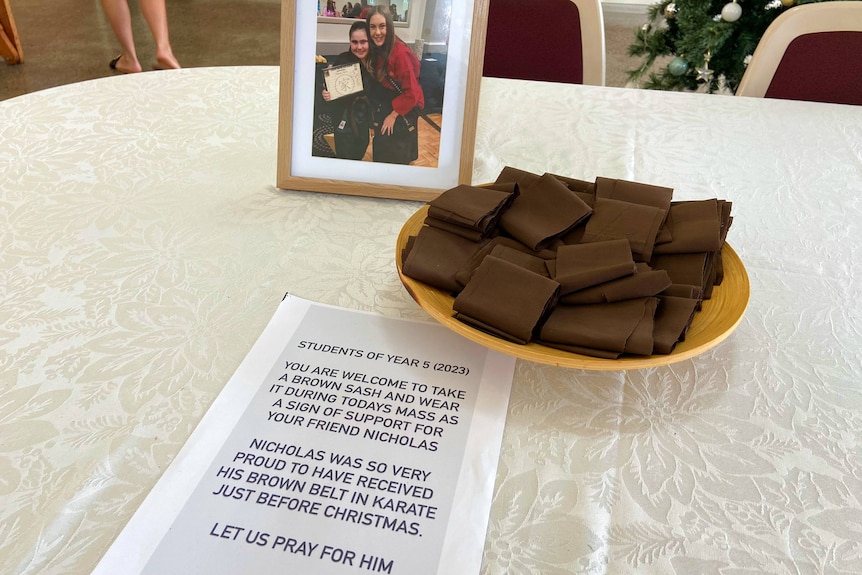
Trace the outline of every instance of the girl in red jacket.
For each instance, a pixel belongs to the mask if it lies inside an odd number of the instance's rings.
[[[424,95],[419,82],[420,62],[411,49],[395,35],[391,13],[387,6],[374,6],[366,19],[370,40],[370,54],[367,62],[372,79],[370,93],[374,113],[372,123],[374,134],[372,145],[373,161],[402,164],[408,164],[418,158],[418,132],[417,128],[418,110],[424,106]]]

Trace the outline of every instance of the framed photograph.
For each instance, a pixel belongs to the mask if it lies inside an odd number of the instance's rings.
[[[426,201],[459,184],[471,183],[476,122],[489,0],[362,0],[354,5],[346,0],[322,0],[318,5],[308,0],[282,0],[281,51],[278,138],[277,187],[287,189]]]

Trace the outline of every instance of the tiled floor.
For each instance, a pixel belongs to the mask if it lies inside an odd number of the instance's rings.
[[[118,46],[98,0],[10,0],[24,52],[24,63],[16,65],[0,64],[0,100],[59,85],[102,77],[115,73],[109,69],[108,63],[118,52]],[[183,67],[249,65],[278,65],[279,59],[280,0],[167,0],[170,35],[175,54]],[[631,65],[625,53],[640,16],[606,11],[607,65],[607,86],[625,86],[625,69]],[[130,2],[139,59],[146,69],[151,69],[155,59],[151,36],[135,2]]]

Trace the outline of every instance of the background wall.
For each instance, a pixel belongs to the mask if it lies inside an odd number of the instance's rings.
[[[435,51],[434,47],[443,48],[447,42],[449,31],[446,15],[450,12],[452,0],[376,0],[376,3],[386,4],[397,3],[399,15],[409,11],[409,23],[396,23],[396,31],[399,37],[408,44],[412,44],[418,39],[423,39],[427,51]],[[347,31],[353,19],[330,18],[320,17],[318,21],[318,43],[321,47],[321,53],[332,54],[347,50]],[[613,0],[606,2],[602,2],[604,17],[613,22],[615,15],[642,15],[646,13],[646,7],[659,0]],[[339,10],[347,0],[336,0],[336,5]]]

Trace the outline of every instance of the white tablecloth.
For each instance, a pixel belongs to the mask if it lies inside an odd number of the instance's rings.
[[[728,340],[701,356],[668,367],[624,372],[589,372],[518,362],[481,573],[862,573],[862,287],[857,270],[862,248],[862,109],[855,107],[485,79],[482,89],[473,182],[492,181],[503,165],[582,178],[615,177],[674,187],[676,199],[731,199],[735,218],[728,240],[747,266],[752,298],[741,326]],[[418,203],[275,190],[278,69],[248,67],[155,72],[72,84],[0,103],[0,572],[17,573],[89,573],[164,470],[262,330],[286,290],[315,301],[402,317],[426,317],[401,287],[393,263],[395,236]]]

